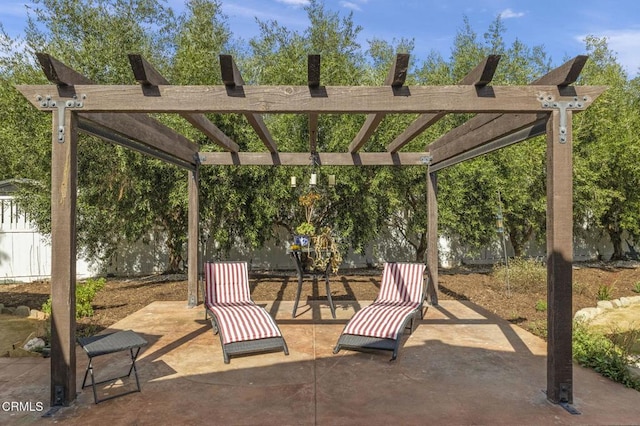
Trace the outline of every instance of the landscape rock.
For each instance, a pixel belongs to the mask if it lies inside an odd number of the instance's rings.
[[[31,339],[27,342],[24,344],[23,349],[30,351],[34,351],[35,349],[42,348],[45,346],[45,341],[40,338],[36,337]]]
[[[12,315],[14,313],[15,309],[16,308],[10,307],[3,307],[1,312],[0,313],[3,314],[7,314]]]
[[[631,305],[631,301],[629,297],[622,297],[618,300],[620,300],[622,306],[624,307],[629,306]]]
[[[602,309],[604,310],[609,309],[613,309],[614,307],[613,303],[610,301],[607,300],[597,301],[597,307]]]
[[[594,318],[600,313],[602,312],[602,309],[595,307],[588,307],[590,308],[585,308],[578,310],[574,316],[575,321],[576,320],[583,321],[588,321]]]
[[[21,305],[16,308],[14,312],[14,315],[22,317],[29,317],[30,315],[30,311],[31,311],[29,307],[24,305]]]
[[[48,315],[40,311],[35,309],[31,309],[29,317],[34,319],[41,320],[46,320],[48,316]]]

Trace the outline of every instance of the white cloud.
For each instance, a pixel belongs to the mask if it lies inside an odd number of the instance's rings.
[[[342,1],[341,0],[340,5],[345,8],[350,9],[357,11],[361,11],[362,10],[360,6],[357,4],[353,2],[347,1]]]
[[[309,5],[309,0],[276,0],[279,2],[288,5],[296,7],[300,7]]]
[[[519,18],[524,16],[526,14],[523,12],[516,12],[509,8],[506,9],[500,13],[500,18],[502,19]]]
[[[615,53],[617,58],[617,62],[621,65],[632,78],[636,76],[640,73],[640,55],[637,54],[640,50],[640,29],[625,29],[621,30],[610,30],[601,32],[593,35],[600,38],[606,38],[609,49]],[[587,37],[583,35],[577,38],[582,42]]]

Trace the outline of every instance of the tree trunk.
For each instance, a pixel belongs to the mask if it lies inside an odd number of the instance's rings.
[[[623,260],[624,256],[622,249],[622,243],[621,232],[617,229],[608,228],[608,232],[613,248],[613,253],[610,260]]]
[[[181,264],[183,259],[182,254],[183,244],[179,237],[177,238],[170,234],[167,239],[167,246],[169,258],[168,273],[174,273],[181,272]]]
[[[418,262],[422,263],[426,262],[427,242],[427,232],[424,232],[420,234],[420,239],[419,243],[416,247],[416,262]]]

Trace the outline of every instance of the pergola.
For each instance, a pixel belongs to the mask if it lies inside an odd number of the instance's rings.
[[[382,86],[326,86],[321,84],[320,55],[308,55],[308,84],[304,86],[246,86],[232,56],[220,55],[223,86],[173,86],[140,55],[128,55],[138,85],[98,85],[47,54],[38,54],[39,61],[51,85],[18,85],[18,90],[39,110],[52,113],[52,175],[51,179],[52,277],[51,405],[69,405],[76,397],[75,315],[76,257],[77,141],[79,132],[84,132],[189,170],[188,271],[188,307],[197,306],[199,260],[198,233],[199,218],[198,173],[202,165],[254,165],[277,166],[309,165],[310,154],[318,165],[375,166],[419,166],[427,168],[428,249],[427,258],[430,303],[438,304],[438,242],[437,171],[447,167],[538,135],[547,134],[547,252],[548,314],[547,397],[552,403],[569,404],[573,403],[572,330],[572,115],[587,108],[606,88],[597,86],[573,86],[587,60],[587,56],[577,56],[527,86],[490,86],[500,56],[489,56],[455,86],[405,86],[409,55],[399,53]],[[366,121],[343,152],[316,152],[319,114],[366,114]],[[261,115],[266,114],[307,114],[309,130],[309,150],[304,152],[280,152]],[[235,113],[244,115],[264,144],[265,150],[258,152],[242,152],[237,144],[206,118],[205,113]],[[416,119],[381,152],[362,152],[385,114],[419,114]],[[152,118],[147,113],[178,113],[221,148],[222,152],[200,152],[198,145]],[[407,152],[403,147],[446,114],[476,113],[471,119],[440,137],[418,152]]]

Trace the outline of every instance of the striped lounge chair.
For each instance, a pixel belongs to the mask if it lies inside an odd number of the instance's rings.
[[[231,356],[243,354],[278,351],[282,350],[288,356],[288,348],[279,328],[274,320],[264,308],[255,304],[251,298],[248,277],[248,268],[246,262],[206,262],[205,267],[205,287],[204,291],[205,301],[205,318],[211,318],[214,334],[219,334],[222,346],[224,362],[229,363]]]
[[[335,355],[342,349],[356,350],[363,351],[372,349],[394,351],[391,360],[396,360],[401,337],[407,327],[410,333],[414,331],[415,320],[418,316],[423,317],[423,303],[425,296],[424,274],[425,264],[407,263],[385,263],[380,290],[377,298],[372,304],[357,312],[346,325],[333,351]]]

